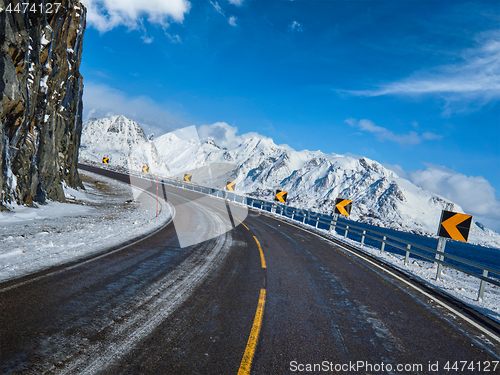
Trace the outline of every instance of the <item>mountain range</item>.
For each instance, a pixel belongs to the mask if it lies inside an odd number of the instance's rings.
[[[220,188],[227,176],[236,182],[236,192],[261,199],[273,200],[275,189],[288,191],[288,205],[327,214],[333,213],[336,197],[353,200],[351,219],[378,226],[435,237],[442,211],[450,201],[437,194],[419,187],[376,162],[365,157],[357,158],[335,154],[326,154],[319,151],[297,151],[287,146],[276,145],[270,138],[250,137],[232,149],[218,146],[214,139],[183,139],[174,132],[157,137],[147,137],[139,124],[122,116],[113,116],[103,119],[90,119],[83,124],[80,152],[80,159],[101,162],[103,157],[109,157],[111,164],[139,170],[146,165],[150,167],[149,173],[181,177],[185,172],[193,175],[192,182],[207,185],[211,183]],[[473,222],[468,242],[493,247],[500,247],[500,235],[479,223]],[[212,182],[204,169],[212,165]],[[458,204],[454,204],[453,212],[465,212]],[[222,169],[223,165],[233,167]],[[217,180],[218,171],[222,171]]]

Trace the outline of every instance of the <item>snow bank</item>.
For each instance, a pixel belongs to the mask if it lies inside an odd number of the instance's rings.
[[[160,212],[156,218],[156,198],[137,189],[133,190],[130,186],[86,171],[79,171],[86,190],[64,189],[68,203],[50,202],[46,205],[35,208],[16,206],[14,212],[0,212],[0,281],[6,281],[97,253],[153,231],[165,225],[173,217],[173,208],[164,201],[160,201]]]

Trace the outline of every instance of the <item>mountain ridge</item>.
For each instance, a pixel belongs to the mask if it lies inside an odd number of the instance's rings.
[[[288,191],[288,204],[303,209],[310,209],[321,213],[333,214],[336,197],[353,200],[351,219],[378,226],[435,237],[441,213],[448,203],[453,203],[438,194],[426,190],[413,184],[377,162],[366,157],[356,158],[335,154],[325,154],[320,151],[297,151],[289,147],[276,145],[270,138],[252,137],[245,139],[236,147],[229,149],[218,146],[213,138],[198,140],[183,140],[171,132],[151,140],[146,140],[154,145],[162,162],[170,168],[168,174],[163,173],[158,169],[152,168],[150,173],[157,173],[171,176],[193,171],[193,183],[210,184],[206,174],[203,181],[200,173],[196,174],[197,168],[218,163],[233,163],[237,172],[236,181],[236,191],[260,199],[272,200],[276,189]],[[500,235],[476,222],[471,228],[470,242],[482,245],[500,248]],[[100,124],[86,122],[82,133],[83,155],[85,155],[86,143],[102,145],[102,141],[86,136],[86,129]],[[464,212],[460,205],[454,203],[454,212]]]

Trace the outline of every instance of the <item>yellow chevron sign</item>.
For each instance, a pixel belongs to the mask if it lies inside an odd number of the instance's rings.
[[[192,176],[193,175],[185,174],[184,176],[184,180],[187,182],[191,182]]]
[[[144,166],[142,169],[143,172],[145,173],[149,173],[149,166]]]
[[[236,184],[235,182],[227,181],[226,186],[227,190],[234,192],[234,188]]]
[[[103,157],[102,162],[106,164],[110,163],[109,162],[109,158],[105,157]]]
[[[335,207],[335,211],[333,211],[337,214],[341,214],[346,216],[350,216],[351,211],[352,207],[352,201],[347,199],[337,198],[336,200]]]
[[[472,221],[472,216],[460,213],[457,213],[450,211],[443,210],[441,217],[438,234],[441,237],[449,238],[460,241],[467,242]]]
[[[283,203],[286,203],[287,197],[287,193],[286,191],[276,190],[275,198],[275,202],[276,201]]]

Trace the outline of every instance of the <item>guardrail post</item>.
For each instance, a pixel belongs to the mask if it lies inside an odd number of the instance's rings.
[[[445,248],[446,244],[446,239],[441,237],[439,240],[438,244],[437,251],[444,253]],[[436,275],[435,280],[439,280],[442,270],[442,263],[438,263],[437,271]],[[436,260],[440,260],[441,262],[444,260],[444,256],[442,255],[436,254],[435,258]]]
[[[304,212],[303,215],[303,224],[305,224],[306,216]]]
[[[480,286],[479,290],[478,297],[477,301],[481,301],[483,299],[484,295],[485,287],[487,282],[481,279]],[[483,270],[482,276],[486,277],[488,276],[488,272],[487,270]]]
[[[329,231],[332,232],[336,231],[335,230],[336,225],[338,217],[338,214],[333,214],[332,219],[330,225]]]
[[[349,226],[347,225],[345,230],[344,237],[344,238],[348,238],[347,237]]]
[[[319,216],[316,216],[316,223],[315,228],[317,229],[318,228],[319,220]]]
[[[271,213],[276,213],[276,207],[273,203],[271,206]]]
[[[407,246],[408,251],[407,249],[405,257],[405,263],[403,264],[408,265],[409,263],[409,258],[411,245],[409,243]]]
[[[291,221],[292,219],[293,221],[294,217],[295,211],[292,211]]]
[[[381,246],[381,253],[384,253],[386,242],[385,244],[386,238],[386,236],[383,236],[383,240]]]
[[[281,206],[280,209],[280,215],[283,216],[283,206]]]
[[[361,246],[365,245],[364,244],[365,236],[366,233],[366,230],[363,230],[363,234],[361,240]]]

